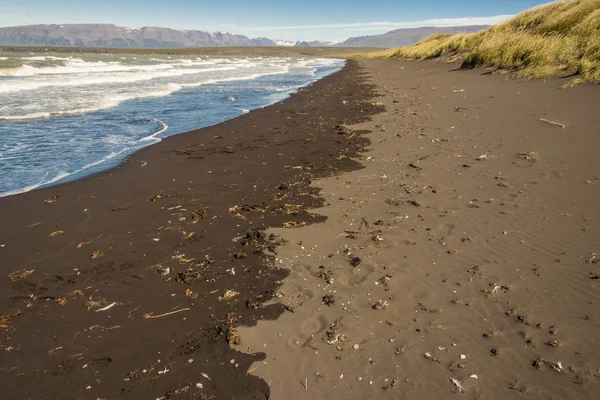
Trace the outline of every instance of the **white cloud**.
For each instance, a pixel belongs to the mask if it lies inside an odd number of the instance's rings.
[[[343,23],[314,25],[281,26],[269,27],[250,27],[244,29],[253,30],[286,30],[317,29],[346,28],[349,30],[373,30],[409,28],[428,26],[434,26],[438,27],[451,26],[484,25],[493,25],[513,17],[513,15],[497,15],[499,16],[481,17],[449,18],[432,19],[417,21],[389,22],[385,21],[379,22]]]

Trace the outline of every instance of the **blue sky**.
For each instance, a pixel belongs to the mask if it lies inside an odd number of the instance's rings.
[[[321,39],[326,40],[343,40],[348,37],[382,33],[399,28],[429,25],[442,26],[493,23],[531,7],[548,2],[548,0],[341,0],[224,0],[220,1],[190,0],[0,0],[0,27],[33,24],[100,23],[111,23],[121,26],[158,26],[179,29],[194,29],[240,33],[251,37],[264,36],[274,39],[295,40]]]

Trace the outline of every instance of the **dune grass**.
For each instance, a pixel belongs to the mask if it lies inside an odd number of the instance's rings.
[[[463,62],[463,67],[476,66],[490,66],[502,71],[514,71],[519,78],[538,78],[577,75],[573,83],[588,82],[600,83],[600,0],[562,0],[533,8],[487,30],[469,34],[445,35],[432,35],[411,46],[367,54],[363,56],[370,58],[401,58],[418,60],[444,57],[450,62]]]

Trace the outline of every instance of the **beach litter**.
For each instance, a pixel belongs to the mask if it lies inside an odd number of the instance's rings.
[[[99,312],[106,311],[110,309],[116,305],[117,303],[118,302],[114,302],[102,308],[94,310],[96,311],[94,312]]]
[[[336,301],[335,300],[334,295],[330,294],[328,294],[322,297],[322,304],[324,304],[330,307],[330,306],[334,305]]]
[[[164,198],[169,197],[169,195],[161,193],[155,196],[150,199],[151,202],[157,202],[163,199]]]
[[[561,362],[560,361],[556,362],[548,361],[542,358],[543,359],[534,360],[532,364],[537,369],[541,370],[543,365],[545,364],[549,366],[553,369],[558,372],[564,372],[564,368]]]
[[[301,227],[306,225],[306,222],[302,221],[303,222],[294,221],[290,221],[282,224],[283,228],[291,229]]]
[[[160,318],[174,314],[184,311],[188,311],[191,309],[189,308],[184,308],[180,309],[165,313],[157,315],[153,315],[153,313],[148,313],[143,316],[144,319],[155,319]]]
[[[93,260],[94,260],[104,256],[104,253],[99,250],[97,250],[93,252],[90,257],[92,261]]]
[[[564,124],[552,121],[542,118],[540,118],[540,121],[544,122],[553,126],[556,127],[563,129],[565,128],[565,126]]]
[[[21,313],[20,311],[16,311],[18,312],[12,314],[6,315],[0,315],[0,328],[8,328],[9,326],[10,320],[15,317],[20,315]]]
[[[236,296],[239,295],[239,292],[229,289],[228,291],[227,289],[223,296],[219,296],[218,299],[220,301],[227,301]]]
[[[466,391],[465,389],[459,380],[455,379],[456,378],[449,377],[449,378],[453,385],[457,388],[460,393],[464,393]]]
[[[8,274],[9,280],[14,281],[21,280],[26,278],[35,272],[35,268],[30,270],[23,270],[15,271],[11,273]]]
[[[539,152],[535,151],[528,151],[530,152],[525,152],[517,153],[518,156],[523,159],[532,162],[536,162],[540,159],[540,155]]]
[[[386,310],[389,305],[390,304],[386,301],[380,300],[378,301],[372,305],[372,309],[375,310]]]
[[[56,200],[61,196],[57,195],[52,196],[54,197],[44,200],[43,203],[49,204],[47,203],[52,203],[56,202]]]
[[[192,223],[194,223],[194,224],[208,216],[208,212],[206,210],[202,209],[203,210],[194,210],[192,213]]]
[[[55,237],[56,237],[64,233],[64,231],[59,231],[61,230],[53,232],[48,236],[52,238]]]

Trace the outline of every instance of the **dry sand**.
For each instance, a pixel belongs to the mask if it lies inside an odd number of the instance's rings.
[[[369,130],[372,144],[361,159],[365,169],[315,181],[328,205],[315,211],[328,217],[327,222],[293,230],[272,229],[290,242],[277,249],[277,265],[292,271],[279,292],[279,300],[291,310],[275,321],[261,321],[256,327],[240,329],[242,351],[266,351],[266,360],[255,363],[250,370],[271,385],[272,399],[327,399],[434,398],[505,399],[509,398],[596,399],[600,390],[600,156],[599,86],[588,85],[566,90],[559,88],[563,80],[522,82],[487,74],[484,70],[450,71],[453,66],[439,63],[371,60],[358,63],[370,74],[369,81],[376,85],[387,111],[349,129]]]

